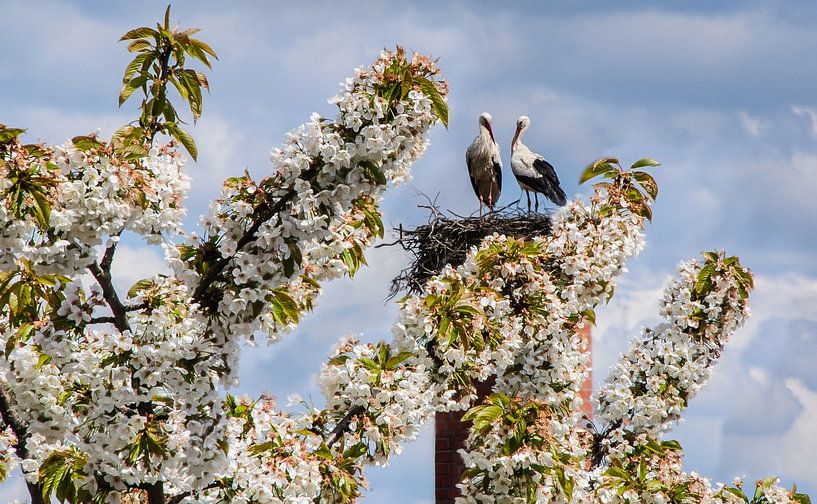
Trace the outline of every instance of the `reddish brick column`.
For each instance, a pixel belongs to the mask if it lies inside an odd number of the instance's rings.
[[[435,420],[435,486],[436,504],[453,504],[459,492],[456,486],[464,469],[464,465],[458,451],[463,447],[468,434],[470,423],[460,422],[464,412],[452,412],[448,413],[437,413]],[[592,406],[590,402],[590,397],[592,393],[592,372],[581,389],[581,396],[584,401],[583,408],[588,417],[592,417]],[[476,388],[480,399],[490,393],[493,379],[481,384]],[[587,323],[582,331],[587,347],[587,351],[591,352],[591,336],[590,327]]]

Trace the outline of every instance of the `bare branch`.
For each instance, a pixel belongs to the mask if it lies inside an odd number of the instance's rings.
[[[255,241],[257,232],[262,224],[281,212],[294,197],[298,193],[293,187],[280,198],[271,206],[267,203],[258,206],[255,210],[252,225],[239,240],[236,245],[236,253],[242,250],[248,244]],[[221,257],[209,266],[207,273],[202,279],[195,291],[193,295],[194,302],[200,303],[203,297],[212,283],[217,280],[219,276],[227,266],[233,257]],[[300,178],[304,180],[310,180],[317,176],[320,167],[313,164],[310,168],[303,172]]]
[[[330,433],[330,438],[326,445],[331,448],[333,444],[337,442],[344,433],[348,431],[352,420],[354,417],[364,412],[365,408],[359,405],[355,405],[350,410]]]
[[[27,447],[27,442],[29,435],[28,430],[28,426],[12,412],[8,391],[2,386],[0,386],[0,415],[4,424],[10,427],[14,433],[17,439],[17,443],[15,447],[15,451],[19,459],[26,459],[29,455]],[[31,499],[31,504],[45,504],[42,495],[42,483],[32,483],[27,481],[26,483]]]
[[[130,330],[127,320],[125,307],[123,306],[113,285],[110,270],[110,263],[106,264],[108,269],[104,269],[97,263],[95,262],[88,266],[88,270],[92,273],[102,289],[104,298],[112,312],[115,326],[121,333]],[[102,263],[109,257],[107,250]]]

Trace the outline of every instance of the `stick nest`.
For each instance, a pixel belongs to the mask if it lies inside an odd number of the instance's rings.
[[[519,209],[504,208],[487,214],[483,217],[462,217],[455,214],[445,215],[434,206],[421,206],[431,211],[428,223],[412,229],[405,229],[402,225],[394,229],[398,236],[397,241],[379,246],[399,245],[413,256],[412,262],[393,279],[390,287],[389,300],[397,297],[400,293],[411,294],[421,294],[427,280],[440,272],[448,264],[456,267],[462,264],[470,248],[479,245],[483,238],[495,233],[516,238],[531,239],[538,236],[550,234],[551,228],[550,215],[544,214],[528,213]]]

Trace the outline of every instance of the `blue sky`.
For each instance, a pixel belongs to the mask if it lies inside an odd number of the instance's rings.
[[[525,142],[555,164],[568,195],[588,193],[576,183],[582,167],[599,156],[614,155],[627,162],[649,155],[665,164],[655,172],[661,191],[647,235],[648,247],[631,265],[612,303],[599,311],[594,340],[594,369],[598,383],[641,326],[655,323],[660,288],[678,262],[718,247],[740,256],[756,275],[752,320],[736,334],[707,388],[691,404],[684,423],[672,432],[687,450],[686,467],[725,482],[741,474],[751,480],[773,473],[817,497],[817,197],[817,5],[811,2],[709,1],[669,2],[490,2],[220,2],[207,0],[174,3],[173,20],[198,28],[222,58],[208,74],[213,93],[205,98],[204,115],[192,131],[199,145],[199,161],[188,168],[194,180],[189,205],[191,227],[226,178],[247,168],[258,177],[269,172],[268,151],[312,112],[333,113],[326,101],[355,66],[370,62],[381,48],[398,44],[437,56],[451,87],[451,128],[434,130],[426,156],[415,165],[413,184],[388,193],[384,205],[386,223],[410,225],[425,222],[416,191],[439,196],[438,205],[461,214],[476,210],[462,155],[476,132],[479,112],[492,112],[507,171],[515,118],[524,113],[533,120]],[[0,33],[0,123],[29,128],[28,139],[56,143],[99,128],[104,136],[135,117],[135,104],[115,105],[128,54],[117,38],[129,28],[158,21],[166,4],[160,2],[2,1],[4,26]],[[330,284],[314,313],[282,343],[245,352],[240,390],[254,395],[267,390],[282,399],[292,391],[318,397],[314,376],[332,345],[344,334],[361,334],[363,339],[387,338],[397,309],[384,301],[389,280],[408,260],[398,250],[378,249],[369,254],[370,267],[352,280]],[[429,429],[385,470],[372,470],[369,503],[433,501],[433,434]],[[121,249],[115,269],[122,287],[163,267],[160,253],[131,239]],[[25,495],[19,476],[0,486],[0,502]],[[501,202],[511,203],[521,195],[507,172]]]

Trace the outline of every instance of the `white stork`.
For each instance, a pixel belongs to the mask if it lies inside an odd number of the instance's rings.
[[[540,155],[533,152],[521,142],[521,137],[530,125],[530,119],[526,116],[520,116],[517,120],[517,125],[511,148],[511,163],[512,171],[520,186],[526,192],[528,208],[530,213],[530,192],[533,191],[535,196],[535,209],[538,213],[538,193],[542,193],[555,204],[563,207],[566,203],[566,196],[559,184],[559,179],[553,166]]]
[[[483,205],[487,205],[492,210],[500,196],[502,181],[502,169],[500,150],[495,140],[492,128],[492,118],[489,113],[485,112],[480,115],[479,122],[480,132],[466,151],[466,162],[472,186],[480,202],[480,216],[482,216]]]

